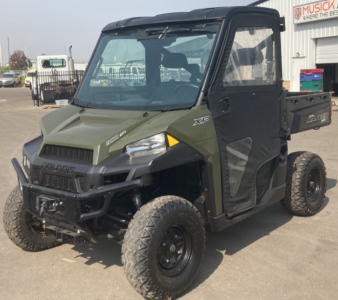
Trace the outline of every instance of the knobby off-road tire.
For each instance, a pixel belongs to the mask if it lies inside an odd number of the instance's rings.
[[[316,214],[320,209],[324,201],[326,189],[326,171],[325,166],[322,160],[318,155],[308,152],[295,152],[288,156],[286,187],[286,196],[281,202],[282,206],[288,211],[293,214],[301,216],[310,216]]]
[[[185,291],[191,284],[197,276],[203,263],[205,248],[205,231],[202,217],[194,206],[186,200],[176,196],[162,196],[143,206],[135,215],[128,227],[122,247],[122,257],[123,267],[128,280],[135,289],[144,297],[148,299],[173,299]]]
[[[57,241],[55,236],[51,234],[45,235],[40,221],[23,209],[23,201],[18,185],[11,193],[5,204],[3,215],[4,228],[8,236],[13,243],[26,251],[40,251],[54,247],[60,244]]]

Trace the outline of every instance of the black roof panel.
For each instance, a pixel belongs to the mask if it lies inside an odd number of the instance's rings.
[[[193,10],[189,12],[181,12],[162,14],[150,17],[137,17],[126,19],[108,24],[103,28],[103,32],[121,28],[138,26],[147,25],[152,25],[164,23],[186,22],[191,21],[216,20],[225,18],[228,14],[233,15],[237,13],[244,12],[249,12],[256,13],[254,12],[270,13],[279,15],[278,11],[271,9],[259,7],[249,6],[243,6],[239,7],[225,7],[209,8],[199,9]]]

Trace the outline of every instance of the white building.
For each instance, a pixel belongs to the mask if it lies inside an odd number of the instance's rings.
[[[261,0],[253,3],[250,5],[276,9],[279,11],[280,15],[285,17],[286,28],[286,32],[282,33],[282,51],[283,75],[285,82],[285,87],[292,91],[299,91],[300,81],[299,73],[301,69],[311,69],[320,68],[324,69],[324,91],[329,91],[330,82],[333,82],[333,89],[338,96],[338,0],[317,1],[309,0]]]

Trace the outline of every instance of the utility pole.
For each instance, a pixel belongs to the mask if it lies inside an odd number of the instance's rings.
[[[9,65],[10,54],[10,50],[9,41],[9,37],[7,37],[8,39],[8,63]]]

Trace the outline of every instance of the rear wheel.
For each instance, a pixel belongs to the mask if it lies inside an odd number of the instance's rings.
[[[205,231],[202,218],[196,208],[189,202],[179,197],[173,196],[164,196],[158,198],[142,207],[135,215],[128,227],[122,248],[122,260],[127,278],[133,287],[143,296],[149,299],[170,299],[176,297],[187,289],[197,276],[203,262],[205,247]]]
[[[8,236],[12,241],[15,244],[24,250],[29,251],[39,251],[54,247],[61,243],[57,242],[55,235],[49,234],[45,234],[41,221],[23,209],[23,201],[18,185],[10,195],[5,204],[3,215],[4,228]]]
[[[323,161],[318,155],[308,152],[295,152],[288,156],[287,176],[286,185],[286,197],[280,202],[288,211],[296,215],[305,216],[315,215],[320,209],[324,201],[326,189],[326,170]]]
[[[40,93],[40,98],[43,103],[44,101],[44,90],[41,90]]]
[[[31,94],[32,100],[37,100],[37,99],[36,95],[35,95],[33,90],[32,89]]]

